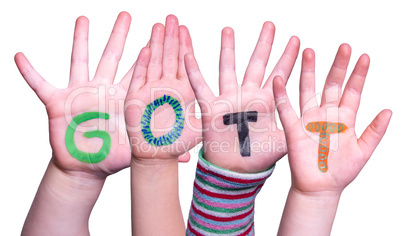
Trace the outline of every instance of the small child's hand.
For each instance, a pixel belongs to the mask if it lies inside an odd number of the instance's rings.
[[[124,101],[133,72],[133,66],[119,84],[113,84],[119,61],[122,55],[126,38],[131,21],[131,16],[125,12],[121,12],[118,17],[93,79],[89,81],[88,60],[88,19],[84,17],[79,17],[76,22],[73,45],[69,85],[66,89],[56,89],[40,76],[22,53],[18,53],[15,57],[16,64],[26,81],[35,92],[46,107],[49,119],[50,142],[53,154],[26,219],[21,235],[90,235],[88,226],[89,218],[94,205],[99,196],[107,176],[129,166],[131,158],[131,152],[125,128],[124,115]]]
[[[255,199],[266,180],[273,173],[273,164],[287,152],[283,130],[278,130],[275,119],[275,105],[272,90],[272,80],[277,75],[281,75],[288,79],[296,60],[299,48],[299,40],[295,37],[291,38],[283,55],[261,89],[261,87],[274,36],[274,25],[268,21],[264,25],[256,47],[244,76],[243,84],[240,88],[237,83],[235,70],[234,33],[231,28],[223,28],[222,35],[219,83],[220,95],[216,98],[203,78],[193,55],[189,54],[185,58],[186,69],[202,112],[203,134],[203,149],[200,153],[194,184],[193,198],[188,223],[187,235],[231,234],[240,235],[254,235],[254,219]]]
[[[154,25],[149,46],[142,49],[138,58],[133,77],[125,103],[127,130],[131,145],[133,157],[137,159],[155,159],[176,158],[181,155],[179,160],[189,158],[188,151],[200,141],[201,131],[201,121],[195,118],[195,97],[188,80],[183,61],[184,55],[193,51],[190,35],[186,27],[178,25],[178,20],[175,16],[171,15],[166,18],[166,27],[161,24]]]
[[[131,18],[128,13],[123,12],[119,14],[107,45],[100,61],[93,80],[89,80],[88,63],[88,19],[84,17],[79,17],[76,22],[71,62],[70,78],[68,87],[64,89],[57,89],[44,80],[35,70],[23,54],[19,52],[15,57],[15,61],[23,77],[46,107],[49,119],[50,142],[53,152],[52,160],[57,167],[66,172],[73,174],[83,172],[94,176],[103,178],[109,175],[129,166],[130,162],[130,149],[125,129],[123,104],[131,78],[133,67],[118,84],[113,84],[119,61],[122,55],[127,34],[130,26]]]
[[[279,159],[286,154],[286,145],[283,131],[278,129],[275,120],[275,105],[272,90],[272,80],[277,75],[281,75],[286,81],[290,75],[298,53],[300,43],[297,37],[291,38],[281,58],[263,86],[261,86],[273,41],[275,28],[271,22],[266,22],[263,27],[257,44],[245,74],[242,86],[238,86],[235,70],[234,33],[231,28],[225,28],[222,32],[219,85],[220,95],[216,98],[203,78],[193,55],[186,55],[185,63],[192,87],[195,93],[202,112],[204,158],[211,163],[223,168],[238,172],[249,173],[259,172],[267,169]]]
[[[351,55],[351,48],[346,43],[340,46],[324,87],[320,107],[317,103],[315,91],[315,76],[314,69],[315,65],[314,50],[306,49],[303,54],[302,71],[300,85],[300,108],[302,117],[298,118],[288,99],[283,81],[279,78],[274,78],[274,92],[279,114],[286,136],[290,166],[292,175],[292,188],[299,192],[311,194],[322,193],[339,195],[346,186],[357,176],[368,160],[383,136],[385,132],[392,114],[389,110],[381,111],[358,139],[355,132],[356,116],[364,83],[369,67],[369,58],[366,54],[360,57],[350,77],[342,95],[342,87]]]
[[[166,25],[156,24],[153,27],[149,46],[142,49],[138,57],[133,76],[125,103],[126,110],[125,114],[127,129],[132,151],[131,172],[132,228],[133,235],[184,235],[185,227],[179,199],[178,182],[178,161],[187,161],[190,155],[187,151],[194,147],[201,139],[201,120],[195,118],[195,97],[188,80],[183,60],[185,54],[193,52],[191,39],[187,27],[178,25],[178,19],[170,14],[166,19]]]
[[[312,235],[316,234],[325,235],[330,235],[342,191],[359,173],[384,135],[392,114],[389,110],[382,111],[365,130],[358,140],[355,131],[355,120],[365,79],[369,68],[369,58],[366,54],[360,57],[348,81],[342,95],[342,86],[350,59],[351,51],[349,45],[343,44],[339,49],[324,86],[320,107],[315,97],[315,65],[314,50],[306,49],[303,54],[300,87],[300,103],[301,117],[298,118],[289,101],[284,84],[281,78],[275,78],[273,87],[275,100],[278,105],[278,112],[285,132],[288,148],[288,155],[292,178],[292,185],[290,189],[279,229],[277,235]]]

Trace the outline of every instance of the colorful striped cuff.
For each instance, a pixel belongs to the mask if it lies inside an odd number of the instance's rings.
[[[203,158],[203,152],[201,148],[199,158],[194,185],[194,191],[192,205],[190,211],[186,235],[208,235],[243,236],[254,235],[254,204],[255,198],[262,187],[265,181],[273,172],[275,165],[264,172],[248,174],[235,172],[221,168],[210,163]]]

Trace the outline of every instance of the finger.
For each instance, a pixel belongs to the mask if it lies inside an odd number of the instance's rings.
[[[88,34],[89,22],[87,18],[83,16],[77,18],[75,27],[72,52],[69,86],[77,85],[89,81],[88,56]]]
[[[365,154],[367,159],[370,157],[381,140],[385,133],[390,121],[392,115],[392,111],[390,110],[384,110],[379,113],[371,123],[365,130],[361,136],[358,141],[358,144]]]
[[[278,76],[274,78],[273,85],[273,90],[275,101],[278,111],[279,116],[285,132],[292,126],[292,124],[298,120],[298,117],[291,105],[288,97],[283,79]]]
[[[197,99],[198,101],[202,100],[207,102],[212,100],[216,97],[214,95],[205,81],[200,71],[197,63],[193,54],[187,54],[185,57],[185,63],[186,71],[188,75],[190,83]]]
[[[367,54],[363,54],[359,59],[346,85],[340,102],[340,107],[346,107],[350,108],[355,115],[357,113],[364,84],[368,71],[370,62],[370,58]]]
[[[188,30],[186,26],[180,26],[179,29],[179,50],[178,69],[178,77],[179,79],[183,79],[183,78],[187,79],[187,75],[184,63],[184,56],[189,53],[194,53],[193,50],[192,42],[191,37]]]
[[[191,157],[192,156],[188,153],[190,152],[187,152],[183,154],[178,157],[178,162],[185,163],[189,162],[189,161]]]
[[[128,90],[131,80],[133,76],[135,65],[136,67],[136,61],[131,67],[128,72],[127,72],[123,78],[119,83],[125,90]]]
[[[151,49],[147,47],[144,47],[140,52],[140,53],[137,59],[135,66],[128,93],[133,93],[139,90],[146,83],[147,71],[151,56]]]
[[[249,86],[247,85],[254,86],[260,88],[264,77],[265,71],[271,51],[275,33],[275,25],[271,22],[265,22],[261,32],[255,49],[252,55],[248,66],[246,70],[245,75],[242,86]]]
[[[126,12],[121,12],[118,17],[114,26],[108,42],[102,56],[97,69],[94,80],[98,80],[110,83],[113,83],[115,77],[119,62],[121,58],[131,21],[131,16]]]
[[[165,38],[164,43],[162,63],[162,78],[166,78],[171,79],[176,78],[177,74],[178,65],[179,43],[179,32],[178,19],[173,15],[169,15],[166,19]]]
[[[150,46],[152,53],[151,58],[148,69],[147,76],[147,80],[149,81],[158,80],[161,78],[162,72],[162,62],[164,38],[165,30],[165,26],[162,24],[158,23],[153,26],[151,36],[150,42]]]
[[[300,110],[301,114],[314,107],[318,107],[318,103],[316,98],[315,89],[315,52],[311,49],[305,49],[303,53],[301,73],[300,86]]]
[[[284,52],[278,62],[275,66],[272,72],[265,83],[263,87],[265,89],[270,88],[268,89],[272,89],[272,86],[273,80],[276,76],[280,76],[284,81],[286,85],[293,68],[298,55],[299,50],[300,46],[300,41],[297,36],[293,36],[289,41],[286,47]]]
[[[17,66],[21,74],[25,80],[32,89],[37,95],[38,97],[42,102],[42,103],[46,105],[49,101],[51,97],[57,89],[50,84],[45,80],[42,77],[32,66],[24,54],[21,53],[17,53],[14,59]]]
[[[338,105],[340,100],[342,91],[342,87],[345,77],[351,54],[351,47],[347,44],[342,44],[339,48],[336,56],[325,83],[322,95],[321,103],[321,107],[327,104],[333,104]]]
[[[126,91],[128,90],[131,80],[133,76],[135,65],[136,67],[136,62],[134,62],[134,63],[129,70],[122,79],[119,83]],[[149,40],[145,46],[149,48],[150,44],[150,41]],[[149,69],[149,64],[148,67]]]
[[[219,90],[221,95],[226,92],[231,91],[237,87],[237,82],[235,68],[235,49],[234,36],[234,32],[231,28],[227,27],[222,30],[221,51],[219,69]]]

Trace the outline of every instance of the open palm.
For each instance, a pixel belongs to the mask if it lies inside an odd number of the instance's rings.
[[[321,103],[319,107],[316,99],[315,88],[315,75],[314,71],[315,63],[314,50],[306,49],[303,54],[301,79],[300,84],[300,109],[301,115],[299,119],[289,102],[284,84],[280,78],[274,78],[274,89],[275,99],[278,105],[278,112],[285,131],[288,148],[289,161],[292,175],[292,187],[300,191],[310,193],[326,191],[340,193],[356,177],[370,157],[386,131],[391,115],[389,110],[382,111],[366,129],[359,139],[356,135],[355,130],[356,116],[364,83],[369,67],[369,57],[365,54],[360,57],[350,77],[342,95],[342,88],[350,58],[351,50],[347,44],[342,44],[339,49],[324,86]],[[322,137],[319,131],[323,133],[323,125],[326,121],[324,128],[327,134]],[[311,125],[321,122],[316,129]],[[328,145],[329,149],[323,144],[324,140]],[[327,155],[323,153],[326,149],[328,151]],[[328,127],[332,124],[331,131]]]
[[[84,17],[79,17],[76,22],[74,37],[69,86],[65,89],[57,89],[44,80],[35,70],[23,54],[19,52],[15,57],[16,63],[23,77],[46,107],[49,119],[50,140],[53,151],[53,160],[60,169],[71,173],[84,172],[97,176],[106,176],[129,166],[130,162],[130,151],[129,144],[125,129],[123,104],[133,72],[133,67],[118,84],[113,84],[119,61],[122,55],[127,34],[130,26],[131,18],[127,12],[121,12],[118,17],[93,79],[89,81],[88,62],[88,19]],[[88,136],[84,133],[102,133],[101,136]],[[102,149],[106,149],[100,158],[94,158]],[[81,117],[89,117],[87,121],[83,120],[78,123],[76,119]],[[70,150],[76,150],[80,155],[74,153]],[[70,143],[74,143],[76,147],[72,148]],[[69,135],[68,130],[72,131]]]
[[[275,106],[272,88],[273,77],[280,74],[286,81],[289,77],[298,54],[300,41],[295,37],[291,38],[283,54],[265,84],[261,87],[266,67],[273,42],[275,27],[271,22],[266,22],[263,27],[257,44],[245,74],[242,86],[238,86],[235,69],[234,32],[230,27],[222,30],[222,40],[219,72],[220,70],[219,81],[220,95],[216,98],[203,78],[193,55],[189,54],[185,59],[185,63],[192,87],[195,93],[202,112],[204,157],[211,163],[233,171],[251,173],[265,170],[271,166],[279,159],[286,154],[286,145],[283,131],[278,129],[275,120]],[[247,120],[247,124],[240,125],[240,120]],[[246,116],[242,115],[247,112]]]
[[[154,25],[149,46],[142,49],[138,58],[130,88],[125,102],[127,130],[130,139],[133,156],[137,158],[155,158],[159,159],[180,157],[181,160],[188,158],[188,151],[201,141],[201,121],[195,118],[194,109],[195,97],[188,80],[183,61],[184,55],[193,51],[191,39],[188,30],[184,25],[179,27],[177,18],[170,14],[166,19],[166,27],[161,24]]]

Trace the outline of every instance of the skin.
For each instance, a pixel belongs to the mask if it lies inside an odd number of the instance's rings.
[[[191,84],[201,108],[202,116],[204,158],[213,164],[234,171],[244,173],[253,173],[265,170],[286,154],[285,137],[283,131],[277,128],[274,114],[275,106],[272,88],[273,78],[278,75],[284,78],[285,83],[289,77],[298,54],[300,43],[297,37],[291,38],[283,54],[263,86],[264,75],[273,43],[275,28],[271,22],[266,22],[263,27],[255,49],[252,55],[241,86],[239,87],[236,77],[235,68],[234,33],[231,28],[223,28],[222,33],[222,38],[219,71],[219,96],[215,97],[203,78],[193,54],[185,55],[185,65]],[[237,125],[224,125],[223,116],[229,113],[242,112],[247,111],[258,111],[258,121],[248,123],[251,148],[251,156],[242,158],[239,148],[235,149],[238,136]],[[259,144],[271,144],[274,140],[278,146],[267,151],[267,147]]]
[[[131,16],[126,12],[121,12],[117,19],[93,79],[89,81],[88,60],[88,31],[89,23],[87,18],[82,16],[77,19],[74,34],[69,85],[64,89],[57,89],[40,76],[22,53],[16,53],[15,60],[18,68],[26,81],[46,107],[49,119],[50,142],[52,149],[52,156],[29,212],[22,230],[22,235],[89,235],[88,222],[91,211],[101,191],[107,176],[115,173],[129,166],[131,158],[131,152],[124,119],[124,109],[116,109],[124,102],[134,70],[134,65],[118,84],[114,84],[115,77],[119,61],[122,55],[131,20]],[[65,136],[68,125],[73,117],[86,112],[104,112],[110,115],[110,119],[95,119],[81,123],[75,132],[74,140],[80,151],[97,153],[103,145],[102,140],[97,138],[90,139],[83,137],[83,133],[99,129],[108,133],[111,139],[110,153],[104,160],[96,164],[90,164],[76,160],[68,153],[65,142]],[[188,156],[184,156],[183,161],[188,160]]]
[[[52,157],[49,164],[27,217],[21,235],[43,235],[47,234],[68,235],[89,235],[88,222],[91,211],[100,193],[107,176],[129,166],[130,160],[130,150],[128,140],[124,128],[124,115],[123,111],[115,112],[108,108],[109,101],[103,109],[99,109],[99,100],[112,101],[124,100],[133,71],[132,68],[119,84],[113,84],[118,64],[122,54],[131,19],[129,13],[121,12],[118,17],[93,79],[89,81],[88,60],[88,28],[89,22],[86,17],[79,17],[76,22],[73,45],[69,85],[64,89],[56,89],[38,74],[22,53],[16,54],[15,61],[19,70],[26,81],[46,107],[49,120],[50,143],[53,151]],[[96,119],[86,122],[77,133],[75,143],[80,144],[79,149],[86,152],[97,152],[102,144],[102,140],[82,138],[82,132],[98,129],[108,132],[112,140],[110,152],[106,159],[97,164],[90,164],[81,162],[70,156],[65,145],[65,134],[69,122],[75,116],[88,111],[96,111],[108,113],[111,118],[106,122]],[[113,96],[107,93],[99,99],[98,94],[94,94],[100,86],[104,86],[107,92],[110,88],[116,92]],[[115,131],[108,130],[107,127],[114,127]],[[118,140],[123,140],[122,144],[118,144]],[[74,93],[78,94],[73,97]],[[71,98],[75,99],[70,102]]]
[[[166,19],[166,26],[159,24],[154,24],[149,46],[142,49],[138,58],[133,77],[125,103],[126,107],[126,119],[128,135],[132,146],[131,175],[132,210],[132,229],[133,235],[185,235],[185,227],[178,194],[178,157],[189,158],[187,151],[196,145],[201,139],[201,121],[194,116],[194,103],[195,97],[188,80],[184,65],[184,55],[193,52],[191,40],[188,30],[185,26],[179,26],[178,19],[170,14]],[[160,146],[154,146],[147,143],[144,138],[142,132],[138,130],[146,105],[164,95],[170,95],[179,101],[184,111],[184,127],[179,138],[170,145]],[[157,108],[153,113],[150,127],[154,136],[158,137],[167,133],[172,129],[175,121],[175,112],[168,103]]]
[[[342,44],[339,49],[328,75],[324,86],[322,99],[319,106],[315,96],[315,58],[313,49],[306,49],[303,54],[300,84],[300,107],[301,117],[299,118],[290,104],[283,81],[280,77],[275,77],[273,88],[276,102],[278,106],[278,113],[284,128],[288,149],[289,162],[292,176],[292,183],[280,225],[278,235],[330,235],[340,197],[345,187],[355,179],[368,160],[383,136],[393,113],[389,110],[382,110],[358,139],[355,130],[355,122],[365,79],[368,71],[370,59],[365,53],[360,57],[342,93],[342,89],[351,53],[350,45]],[[318,170],[317,161],[318,135],[306,131],[305,124],[316,121],[339,122],[344,124],[349,128],[340,134],[331,134],[331,143],[330,147],[327,172],[323,173]]]

